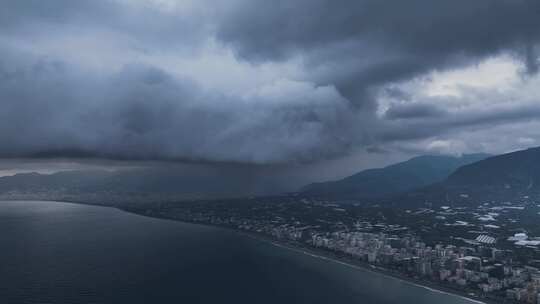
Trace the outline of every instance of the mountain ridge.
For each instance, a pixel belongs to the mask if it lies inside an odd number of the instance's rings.
[[[405,205],[409,206],[428,203],[433,204],[456,204],[460,205],[480,204],[486,202],[509,202],[527,199],[540,199],[540,147],[535,147],[490,157],[483,160],[460,167],[443,181],[425,187],[412,190],[401,196],[397,196],[391,199],[393,205]]]
[[[450,175],[455,170],[461,166],[475,162],[489,157],[491,155],[480,153],[474,154],[465,154],[459,157],[442,155],[423,155],[411,158],[411,159],[381,168],[367,169],[339,180],[333,181],[309,184],[302,188],[300,192],[307,195],[320,196],[332,198],[366,199],[383,197],[407,191],[425,186],[442,181]]]

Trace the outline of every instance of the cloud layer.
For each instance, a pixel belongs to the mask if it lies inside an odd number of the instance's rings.
[[[493,1],[382,1],[369,0],[336,2],[320,0],[272,1],[235,0],[225,1],[106,0],[84,1],[23,1],[1,1],[0,17],[0,157],[93,156],[120,159],[155,159],[268,164],[315,161],[343,156],[359,148],[374,151],[402,150],[453,153],[476,151],[498,152],[536,143],[540,136],[528,128],[539,123],[538,90],[538,46],[540,42],[540,4],[533,0]],[[513,69],[490,62],[497,57]]]

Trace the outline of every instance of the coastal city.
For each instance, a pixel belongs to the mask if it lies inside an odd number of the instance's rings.
[[[291,195],[277,197],[171,203],[124,208],[129,211],[150,216],[225,227],[246,232],[291,248],[300,249],[413,282],[487,302],[502,303],[540,303],[540,229],[536,224],[540,218],[540,205],[526,199],[521,202],[484,203],[474,207],[458,206],[446,206],[405,209],[339,203],[317,199]]]
[[[340,0],[0,0],[0,300],[0,304],[154,304],[183,303],[208,304],[540,304],[540,0]]]

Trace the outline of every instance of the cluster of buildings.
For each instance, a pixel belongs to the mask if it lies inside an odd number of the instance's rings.
[[[225,202],[221,204],[164,205],[157,209],[147,209],[145,214],[191,222],[222,226],[267,236],[294,245],[325,251],[361,264],[369,265],[393,274],[440,286],[495,302],[540,304],[540,262],[538,247],[540,239],[525,234],[520,226],[527,223],[519,218],[527,212],[523,208],[491,206],[486,204],[476,208],[459,208],[443,207],[439,210],[422,208],[415,210],[393,210],[385,213],[383,209],[349,206],[342,208],[338,205],[315,201],[299,200],[283,203],[278,200],[258,203],[240,201],[236,203]],[[536,235],[534,227],[529,225],[527,230]]]
[[[451,245],[437,245],[433,247],[427,246],[417,237],[411,235],[407,236],[388,235],[384,233],[346,232],[312,234],[311,245],[346,254],[366,263],[383,267],[388,270],[435,281],[466,292],[474,292],[481,291],[484,296],[492,293],[492,297],[505,298],[512,301],[528,303],[540,303],[540,270],[534,267],[526,266],[522,267],[513,265],[512,260],[508,252],[487,246],[467,247],[458,247]]]

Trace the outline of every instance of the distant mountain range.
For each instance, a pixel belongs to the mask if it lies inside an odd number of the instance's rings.
[[[486,154],[470,154],[459,157],[447,156],[419,156],[406,161],[378,169],[368,169],[338,181],[309,184],[302,189],[299,195],[325,198],[361,201],[409,207],[439,204],[477,204],[489,201],[510,201],[528,198],[540,200],[540,147],[490,157]],[[236,197],[259,193],[261,182],[255,182],[249,175],[241,174],[235,178],[224,178],[211,171],[199,175],[162,167],[160,168],[123,170],[114,172],[104,171],[69,171],[46,175],[34,173],[19,174],[0,178],[0,199],[22,198],[92,200],[96,202],[142,201],[171,200],[228,197]]]
[[[466,165],[480,161],[490,156],[487,154],[467,154],[459,157],[438,155],[428,155],[416,157],[404,162],[399,163],[382,168],[365,170],[353,175],[340,180],[327,182],[316,183],[305,186],[301,191],[303,194],[313,196],[342,199],[369,199],[385,197],[405,192],[443,181],[454,171],[460,167]]]
[[[451,204],[463,204],[480,203],[492,201],[513,201],[525,199],[540,199],[540,147],[528,149],[487,158],[483,160],[460,167],[442,182],[409,192],[405,195],[393,199],[394,204],[404,204],[408,205],[416,203]]]
[[[166,200],[201,199],[252,195],[263,192],[260,184],[270,184],[252,180],[248,174],[239,174],[226,178],[222,175],[212,171],[204,172],[194,172],[163,167],[156,168],[130,169],[111,172],[104,170],[65,171],[52,174],[23,173],[10,176],[0,177],[0,199],[38,198],[43,199],[74,199],[90,197],[94,200],[115,201],[125,201],[137,199]]]

